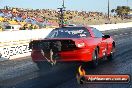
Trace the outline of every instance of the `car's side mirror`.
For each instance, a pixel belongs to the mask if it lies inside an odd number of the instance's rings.
[[[103,35],[102,38],[106,38],[104,39],[110,38],[110,35]]]

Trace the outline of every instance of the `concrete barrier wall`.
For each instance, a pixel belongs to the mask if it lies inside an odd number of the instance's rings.
[[[29,56],[31,54],[30,51],[32,50],[29,50],[29,43],[31,40],[44,38],[54,29],[37,29],[35,30],[30,30],[14,31],[8,31],[0,32],[0,52],[2,56],[0,57],[0,61],[11,59],[13,59],[23,57]]]
[[[29,46],[28,43],[26,43],[24,44],[13,45],[9,46],[11,45],[8,46],[0,47],[0,49],[2,56],[0,59],[0,61],[11,59],[13,59],[23,57],[29,56],[31,53],[30,54],[31,50],[29,50]]]
[[[14,41],[25,40],[29,40],[41,38],[45,38],[49,33],[52,29],[37,29],[33,30],[28,30],[14,31],[8,31],[0,32],[0,42],[5,42]]]
[[[91,25],[89,26],[94,27],[100,30],[100,31],[104,31],[114,29],[125,28],[132,27],[132,22],[128,22],[130,23],[122,23],[114,24],[110,24],[96,25]]]
[[[8,31],[0,32],[0,52],[2,55],[0,59],[0,61],[3,60],[14,59],[22,57],[25,57],[30,55],[31,50],[28,49],[29,45],[28,45],[31,40],[37,39],[41,39],[46,37],[53,29],[37,29],[35,30],[29,30],[13,31]],[[91,25],[89,26],[94,27],[100,30],[101,31],[110,30],[114,29],[125,28],[132,27],[132,22],[128,23],[127,23],[111,24],[95,25]]]

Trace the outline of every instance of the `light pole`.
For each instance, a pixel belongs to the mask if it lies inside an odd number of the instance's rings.
[[[64,0],[63,1],[62,7],[65,8],[65,5]]]
[[[108,1],[108,19],[109,21],[110,11],[110,5],[109,0]]]
[[[64,27],[64,13],[65,9],[64,0],[63,0],[62,7],[63,8],[58,8],[59,10],[59,25],[60,27]]]

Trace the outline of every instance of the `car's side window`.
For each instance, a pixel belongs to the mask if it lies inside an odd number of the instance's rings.
[[[94,32],[95,37],[100,38],[102,38],[103,34],[98,30],[96,28],[92,28],[93,34]]]
[[[82,35],[79,35],[83,37],[83,35],[86,37],[90,37],[91,36],[88,30],[89,29],[83,28],[84,31],[83,31]]]

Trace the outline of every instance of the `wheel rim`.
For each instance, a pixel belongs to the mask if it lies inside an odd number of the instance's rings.
[[[113,48],[112,47],[111,56],[114,56],[115,49]]]
[[[109,56],[107,56],[107,58],[109,61],[113,60],[115,53],[115,48],[113,46]]]
[[[95,52],[94,61],[94,63],[97,67],[98,63],[97,52]]]

